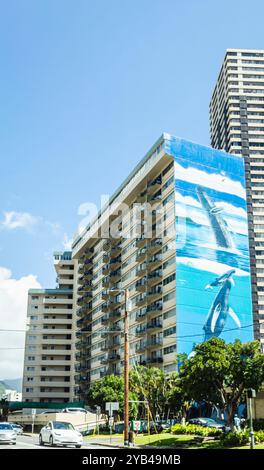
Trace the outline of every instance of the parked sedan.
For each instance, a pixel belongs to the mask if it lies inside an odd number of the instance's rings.
[[[16,433],[17,434],[23,434],[23,428],[22,426],[15,423],[10,422],[11,425],[13,429]]]
[[[51,446],[56,445],[60,445],[65,446],[72,445],[77,448],[81,448],[83,441],[83,437],[81,433],[75,429],[71,423],[64,422],[58,421],[50,421],[46,426],[41,429],[39,436],[39,445],[49,444]]]
[[[227,426],[226,426],[224,422],[222,422],[220,423],[215,420],[211,418],[204,417],[200,417],[198,418],[194,418],[189,420],[190,425],[191,424],[195,424],[200,425],[205,427],[209,427],[213,428],[220,429],[225,432],[227,432],[231,429]]]
[[[11,424],[6,422],[0,422],[0,443],[9,443],[15,445],[16,443],[17,434],[16,433],[13,428]]]

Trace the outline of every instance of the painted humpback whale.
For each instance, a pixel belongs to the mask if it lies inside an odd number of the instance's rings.
[[[239,328],[241,327],[240,320],[232,309],[229,305],[229,296],[231,288],[234,284],[233,276],[235,272],[234,269],[227,272],[221,276],[215,279],[210,285],[206,286],[206,289],[213,289],[213,287],[221,286],[221,287],[214,300],[211,306],[203,329],[205,333],[204,341],[209,339],[212,337],[218,337],[222,332],[226,322],[228,314],[230,315],[235,322]]]
[[[211,226],[214,232],[215,238],[218,245],[222,247],[229,248],[233,248],[233,241],[228,229],[227,225],[225,221],[221,215],[223,209],[216,207],[210,197],[206,193],[204,189],[199,185],[196,190],[200,202],[202,206],[205,210]]]

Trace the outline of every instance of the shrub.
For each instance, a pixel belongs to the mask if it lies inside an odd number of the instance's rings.
[[[257,420],[253,420],[253,427],[255,431],[264,430],[264,419],[255,419]],[[247,426],[249,427],[249,419],[247,422]]]
[[[222,431],[218,429],[214,428],[204,427],[199,425],[189,424],[184,425],[178,424],[174,424],[171,428],[170,432],[174,434],[189,434],[201,436],[206,437],[216,437],[221,435]]]
[[[249,441],[249,432],[247,429],[246,431],[234,432],[230,432],[226,434],[223,434],[220,438],[221,444],[225,447],[234,447],[246,445]]]
[[[254,433],[255,435],[255,441],[256,443],[260,443],[264,442],[264,430],[260,430]]]

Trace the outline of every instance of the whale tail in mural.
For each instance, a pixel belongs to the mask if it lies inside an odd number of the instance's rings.
[[[218,337],[222,332],[229,314],[239,328],[241,327],[240,321],[237,315],[229,305],[229,296],[231,288],[235,285],[233,278],[235,271],[234,269],[228,271],[224,274],[216,279],[210,284],[205,287],[208,289],[213,289],[214,287],[221,286],[219,291],[216,296],[210,308],[205,324],[203,328],[205,335],[204,340],[208,340],[212,337]]]
[[[223,210],[222,208],[216,206],[211,199],[202,186],[197,186],[196,190],[199,200],[202,206],[205,210],[210,223],[210,225],[214,233],[217,244],[222,247],[227,248],[234,248],[234,244],[231,236],[226,222],[223,218],[221,214]]]

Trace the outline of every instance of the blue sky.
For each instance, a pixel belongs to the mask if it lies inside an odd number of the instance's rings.
[[[23,276],[36,275],[42,286],[52,286],[55,279],[52,263],[52,251],[63,248],[64,233],[71,237],[81,219],[78,213],[79,204],[90,201],[98,204],[101,193],[111,194],[163,131],[204,144],[209,144],[208,102],[226,47],[263,48],[263,2],[254,0],[248,2],[239,0],[215,2],[204,0],[183,2],[179,0],[44,0],[11,0],[0,2],[0,109],[1,115],[0,138],[1,171],[0,200],[0,266],[11,270],[13,278],[19,279]]]

